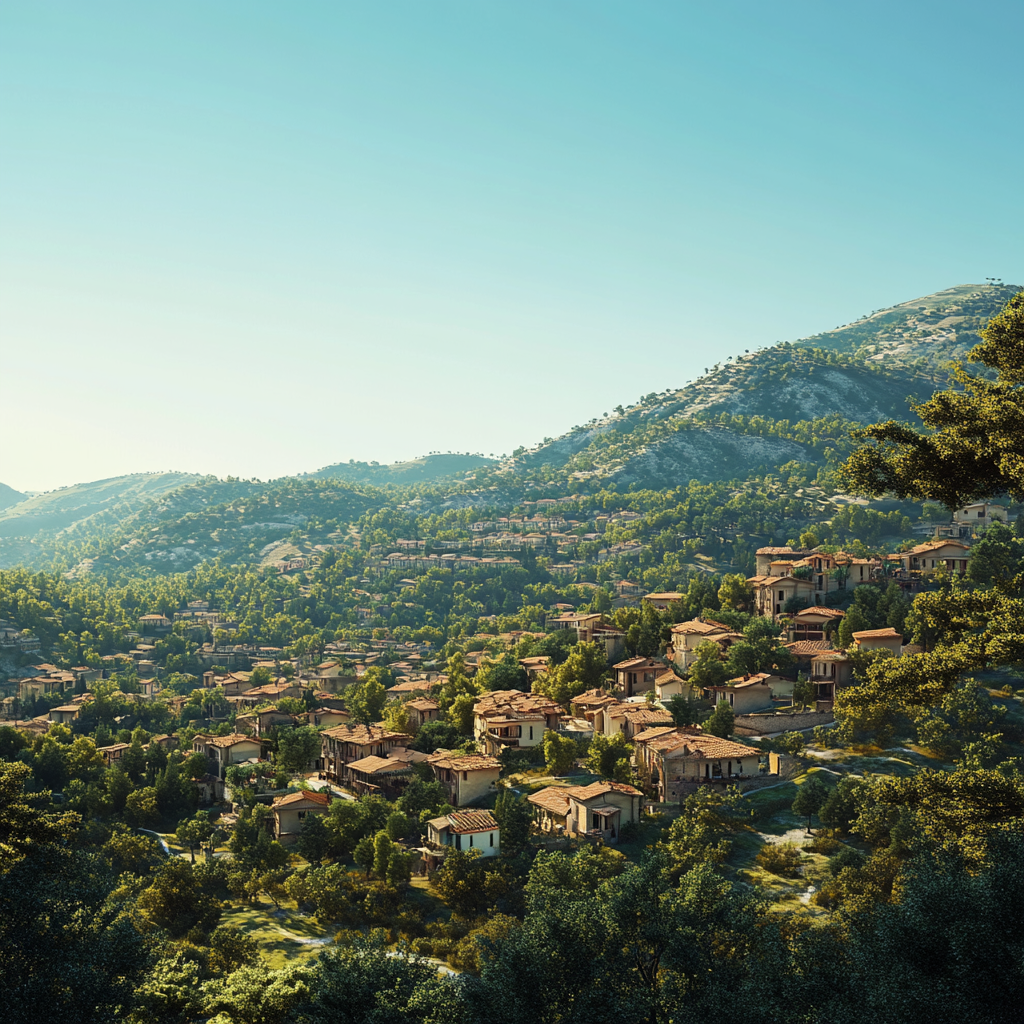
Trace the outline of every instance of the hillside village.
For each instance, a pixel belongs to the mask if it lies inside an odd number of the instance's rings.
[[[125,901],[122,937],[156,973],[137,984],[133,1024],[193,1021],[217,1006],[225,986],[292,984],[342,963],[342,977],[395,962],[421,971],[423,988],[458,975],[460,999],[494,997],[498,968],[529,980],[566,946],[543,931],[554,922],[574,936],[589,914],[603,915],[586,948],[594,964],[630,948],[637,921],[673,916],[662,935],[697,935],[805,962],[820,941],[853,972],[857,935],[877,937],[889,914],[911,913],[903,893],[956,884],[969,894],[989,876],[1024,813],[1023,522],[1019,487],[951,509],[930,498],[860,497],[841,474],[851,422],[835,415],[796,424],[743,410],[666,428],[664,395],[645,398],[644,446],[712,430],[799,445],[819,461],[796,459],[743,476],[621,488],[604,472],[624,450],[593,432],[603,462],[571,452],[553,474],[541,446],[498,468],[474,460],[457,486],[428,482],[387,492],[315,477],[277,483],[188,481],[115,525],[110,507],[55,540],[49,568],[0,570],[0,797],[32,838],[0,849],[23,897],[20,922],[53,897],[36,850],[58,857],[82,853],[78,888],[88,891],[87,871],[107,871],[110,898]],[[509,487],[509,475],[532,463],[535,476]],[[560,977],[559,988],[578,986],[579,966]],[[529,935],[529,971],[515,966]],[[783,373],[810,369],[796,356]]]

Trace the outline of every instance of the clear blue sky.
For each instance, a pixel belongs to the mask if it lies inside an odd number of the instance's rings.
[[[435,450],[512,451],[652,391],[681,385],[715,361],[745,348],[824,330],[874,309],[988,275],[1024,282],[1022,4],[921,3],[446,2],[328,3],[52,3],[9,0],[0,11],[0,480],[36,490],[138,470],[177,469],[269,478],[352,458],[391,461]]]

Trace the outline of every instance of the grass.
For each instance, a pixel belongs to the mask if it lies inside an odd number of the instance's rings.
[[[331,938],[331,929],[300,913],[293,901],[283,901],[280,910],[271,904],[262,902],[238,904],[224,911],[220,923],[237,927],[256,940],[263,955],[271,967],[279,968],[289,962],[314,956],[324,944],[323,940]]]

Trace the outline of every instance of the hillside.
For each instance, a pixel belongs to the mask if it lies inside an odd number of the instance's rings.
[[[430,455],[407,461],[387,465],[353,461],[331,465],[307,476],[312,478],[340,480],[355,483],[364,483],[378,486],[434,483],[496,465],[495,460],[476,455],[447,453]]]
[[[833,331],[729,358],[684,387],[655,394],[531,448],[521,448],[503,462],[469,454],[434,454],[390,465],[350,461],[270,483],[202,478],[187,474],[140,474],[80,485],[28,498],[0,511],[0,567],[21,563],[37,567],[54,563],[92,568],[147,568],[160,572],[181,571],[213,558],[226,563],[280,562],[348,541],[354,521],[369,510],[384,517],[461,508],[512,508],[529,495],[590,492],[613,486],[621,490],[674,488],[691,481],[740,483],[768,475],[833,494],[835,467],[849,449],[851,427],[887,418],[913,419],[908,397],[924,398],[947,381],[946,364],[976,342],[977,332],[1015,290],[1011,287],[962,285],[877,312]]]
[[[17,491],[5,484],[0,483],[0,511],[8,508],[25,500],[29,496],[21,492]]]

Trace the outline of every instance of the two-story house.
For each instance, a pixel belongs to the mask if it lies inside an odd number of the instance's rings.
[[[528,796],[528,801],[536,808],[537,824],[541,832],[555,832],[569,836],[583,836],[611,843],[617,842],[623,825],[639,820],[644,795],[632,785],[609,781],[599,781],[585,787],[577,786],[564,787],[550,786]]]
[[[467,755],[441,752],[429,756],[428,762],[435,777],[446,789],[449,801],[453,806],[460,807],[470,805],[483,799],[493,792],[501,771],[501,763],[497,758],[485,755]]]
[[[225,777],[227,768],[232,765],[259,758],[261,753],[261,745],[259,740],[242,734],[233,734],[225,736],[218,736],[200,733],[193,738],[193,751],[205,754],[210,762],[209,773],[222,781]]]

